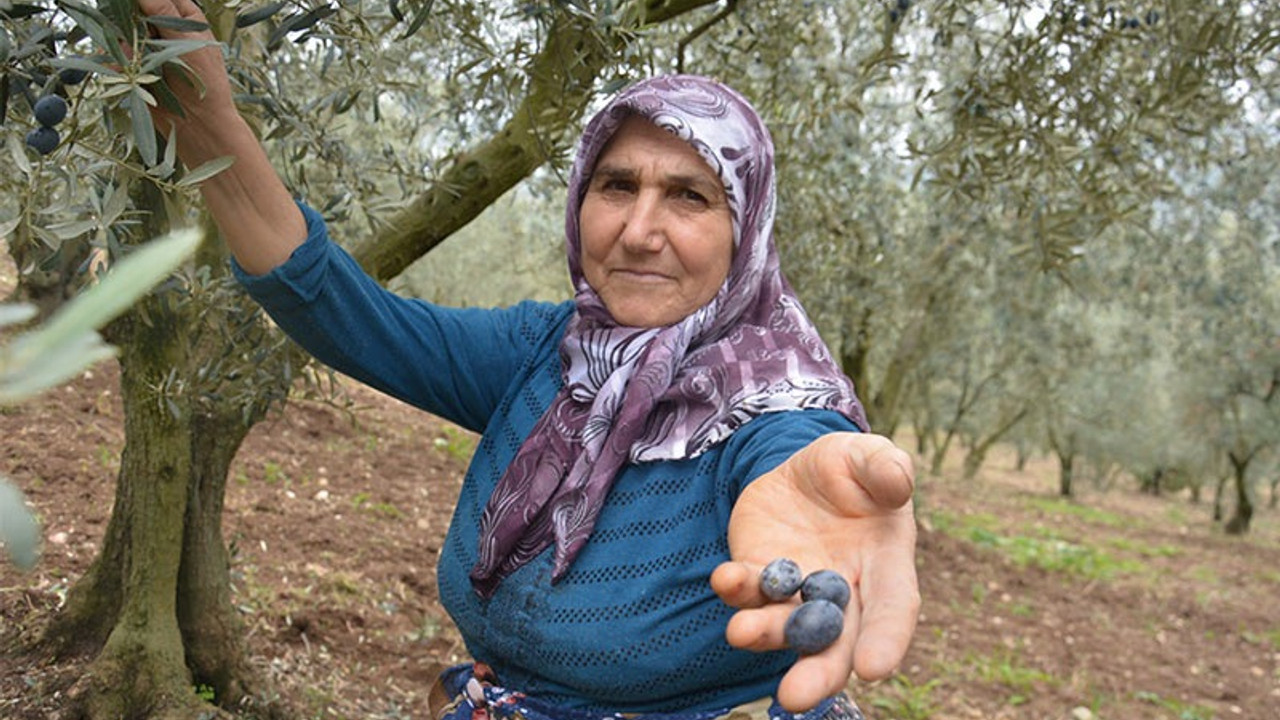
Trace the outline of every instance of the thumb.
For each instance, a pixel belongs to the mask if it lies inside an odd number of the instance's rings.
[[[792,480],[801,491],[843,516],[863,516],[882,513],[900,508],[910,500],[914,487],[914,468],[910,455],[884,436],[859,433],[832,433],[817,440],[795,456],[785,467]]]

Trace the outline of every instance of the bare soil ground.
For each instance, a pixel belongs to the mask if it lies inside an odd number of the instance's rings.
[[[1012,456],[996,455],[975,481],[964,482],[950,463],[940,476],[920,477],[920,573],[925,606],[914,644],[897,678],[852,689],[871,718],[1051,718],[1129,720],[1134,718],[1275,720],[1280,710],[1280,512],[1263,509],[1249,537],[1227,538],[1212,523],[1209,509],[1182,496],[1159,498],[1134,494],[1125,484],[1106,493],[1085,484],[1075,501],[1057,500],[1055,466],[1041,457],[1016,472]],[[234,597],[245,623],[252,662],[302,718],[426,718],[426,691],[438,668],[465,659],[465,650],[437,600],[434,566],[470,446],[469,435],[365,388],[347,384],[353,410],[302,398],[256,427],[240,454],[228,484],[224,534],[233,549]],[[0,719],[56,718],[65,701],[63,691],[82,669],[76,662],[51,664],[23,651],[95,556],[109,516],[123,435],[115,366],[107,362],[64,388],[0,415],[0,469],[25,491],[44,524],[44,556],[35,570],[22,574],[0,559]]]

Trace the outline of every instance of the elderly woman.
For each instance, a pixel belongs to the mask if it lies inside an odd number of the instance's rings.
[[[326,365],[481,434],[439,560],[439,593],[475,661],[442,674],[431,695],[436,717],[586,718],[621,713],[660,717],[718,718],[750,703],[774,717],[859,717],[843,690],[852,674],[871,680],[890,674],[907,650],[917,611],[910,458],[888,440],[869,434],[860,404],[780,272],[771,233],[775,206],[772,141],[756,113],[739,94],[716,82],[692,76],[661,77],[629,87],[588,122],[567,188],[566,249],[575,298],[562,304],[524,303],[505,309],[452,309],[393,295],[374,282],[332,241],[318,213],[293,201],[234,107],[220,55],[208,49],[185,58],[204,80],[206,93],[181,96],[187,112],[177,123],[180,156],[188,166],[231,153],[238,162],[202,186],[203,195],[233,252],[240,281],[286,331]],[[783,628],[794,602],[768,602],[760,591],[759,569],[783,555],[807,571],[835,568],[855,586],[841,638],[826,650],[800,657],[786,648]],[[146,13],[202,18],[191,0],[142,0]]]

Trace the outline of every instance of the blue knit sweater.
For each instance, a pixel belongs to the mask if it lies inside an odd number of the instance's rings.
[[[550,550],[505,579],[491,600],[481,600],[470,588],[468,573],[476,559],[479,521],[489,495],[512,457],[562,384],[558,346],[574,305],[525,302],[506,309],[454,309],[396,296],[375,283],[328,236],[320,215],[304,206],[310,236],[287,263],[257,278],[236,269],[241,282],[290,336],[325,364],[402,400],[481,434],[437,565],[440,595],[474,658],[492,666],[503,685],[569,708],[633,712],[718,710],[770,696],[795,656],[789,652],[757,653],[732,649],[723,638],[731,612],[710,589],[708,575],[728,556],[726,535],[731,509],[744,486],[823,433],[857,430],[850,421],[831,411],[795,411],[762,416],[747,423],[722,444],[694,459],[625,466],[614,484],[591,537],[566,576],[552,586]]]

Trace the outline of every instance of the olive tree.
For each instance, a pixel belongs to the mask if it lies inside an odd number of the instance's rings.
[[[44,634],[47,648],[95,658],[72,693],[84,718],[192,717],[214,711],[192,688],[211,687],[218,708],[276,715],[244,663],[238,619],[229,601],[228,562],[220,525],[227,469],[249,428],[287,394],[303,359],[267,325],[228,278],[226,257],[191,190],[220,167],[176,168],[166,128],[154,126],[147,105],[168,102],[162,72],[181,72],[180,55],[194,45],[150,40],[128,0],[105,0],[97,7],[65,1],[3,6],[5,143],[23,167],[3,180],[12,203],[11,248],[24,270],[24,293],[61,297],[75,291],[82,257],[115,262],[140,240],[176,226],[199,225],[211,231],[188,273],[106,328],[106,336],[119,347],[126,436],[115,502],[101,552]],[[385,283],[537,168],[565,157],[585,107],[639,67],[646,32],[665,23],[701,23],[712,0],[652,0],[589,6],[584,3],[276,3],[248,8],[221,2],[203,3],[214,33],[222,41],[245,108],[291,188],[324,210],[369,272]],[[47,94],[63,97],[71,112],[56,123],[57,143],[23,140],[49,124],[33,112]],[[149,20],[191,30],[185,21]],[[351,142],[358,126],[369,142]]]

